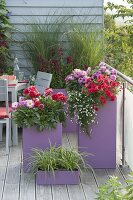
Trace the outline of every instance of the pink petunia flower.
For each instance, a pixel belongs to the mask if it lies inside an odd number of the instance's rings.
[[[114,81],[116,80],[116,75],[110,75],[110,79]]]
[[[19,103],[18,102],[14,102],[13,104],[12,102],[12,107],[13,109],[17,109],[19,107]]]
[[[26,106],[29,108],[33,108],[34,106],[34,101],[30,100],[26,100]]]
[[[72,75],[68,75],[65,79],[65,81],[70,81],[74,80],[74,77]]]

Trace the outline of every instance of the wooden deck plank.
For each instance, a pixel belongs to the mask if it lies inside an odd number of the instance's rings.
[[[20,189],[20,196],[19,200],[35,200],[35,180],[34,176],[28,173],[23,173],[22,167],[21,169],[21,174]]]
[[[4,191],[5,181],[7,173],[7,169],[9,160],[9,154],[7,155],[6,153],[5,136],[3,133],[3,137],[2,140],[4,140],[0,142],[0,200],[3,198]]]
[[[105,183],[109,178],[107,173],[105,169],[94,169],[95,175],[97,182],[98,186],[99,186]]]
[[[83,174],[81,180],[81,184],[83,188],[83,190],[85,194],[87,200],[90,200],[95,199],[96,195],[96,192],[98,192],[98,190],[96,182],[92,173],[92,171],[84,173]]]
[[[69,195],[67,190],[67,186],[65,185],[63,186],[59,185],[61,186],[57,185],[56,186],[52,186],[52,190],[53,200],[69,200]]]
[[[2,200],[18,200],[19,198],[19,189],[20,175],[20,171],[21,155],[21,149],[20,145],[16,147],[13,147],[10,149],[9,160],[7,171],[7,175],[6,175],[4,191]]]
[[[36,186],[36,200],[53,200],[52,195],[51,186]]]
[[[8,159],[9,157],[10,156],[6,154],[5,143],[6,142],[0,142],[0,167],[6,167],[7,165]]]
[[[7,169],[8,165],[9,156],[6,156],[7,161],[7,165],[6,166],[2,166],[2,168],[0,165],[0,200],[4,199],[3,198],[5,183],[7,173]],[[1,161],[2,163],[2,159],[1,157]],[[5,163],[5,159],[4,157],[4,161]]]
[[[0,167],[0,200],[2,199],[3,191],[5,182],[6,174],[6,167]]]
[[[29,173],[24,173],[23,170],[22,164],[23,166],[22,159],[22,154],[21,157],[21,161],[20,176],[20,187],[19,200],[35,200],[35,176]],[[18,138],[21,138],[21,134],[20,137]]]
[[[124,179],[128,180],[126,179],[133,179],[129,174],[130,174],[131,170],[128,166],[122,166],[124,167],[119,167],[119,170],[122,175],[124,178]]]
[[[69,185],[67,186],[68,190],[68,195],[69,193],[70,200],[86,200],[86,198],[81,184],[77,185]]]

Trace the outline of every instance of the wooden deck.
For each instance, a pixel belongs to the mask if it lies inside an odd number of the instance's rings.
[[[114,175],[118,176],[122,184],[125,185],[124,179],[128,179],[127,178],[129,171],[127,167],[122,169],[118,167],[114,170],[110,169],[96,169],[94,175],[91,171],[83,175],[81,179],[80,185],[76,185],[70,186],[72,185],[59,186],[61,185],[55,186],[37,186],[35,183],[35,179],[29,174],[24,174],[22,168],[22,155],[21,140],[20,136],[19,146],[10,147],[10,151],[9,155],[5,155],[5,142],[0,142],[0,200],[94,200],[96,196],[96,192],[98,191],[98,186],[104,183],[108,179],[110,175]],[[77,146],[76,137],[72,134],[67,135],[65,133],[63,136],[63,145],[69,148],[72,145]]]

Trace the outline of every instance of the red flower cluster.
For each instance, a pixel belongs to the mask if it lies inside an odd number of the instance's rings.
[[[29,87],[25,89],[24,88],[23,95],[26,96],[27,96],[33,99],[34,98],[36,98],[40,96],[40,94],[36,88],[35,86],[31,86]]]
[[[47,96],[51,95],[53,92],[54,91],[50,88],[46,88],[44,92],[44,95]]]
[[[66,97],[63,93],[59,92],[57,93],[52,95],[52,99],[56,101],[60,101],[64,103],[66,102]]]
[[[36,99],[33,99],[34,102],[34,106],[37,107],[42,110],[44,109],[44,104],[42,104],[38,98],[34,98]]]
[[[100,104],[104,105],[105,103],[106,105],[106,100],[109,100],[114,101],[116,97],[117,91],[118,93],[118,88],[120,87],[120,83],[116,81],[111,80],[109,76],[105,75],[101,75],[96,79],[91,79],[86,85],[85,83],[85,87],[87,90],[87,94],[90,95],[95,95],[96,99],[98,96]]]

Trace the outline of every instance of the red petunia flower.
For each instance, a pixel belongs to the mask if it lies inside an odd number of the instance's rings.
[[[41,103],[39,100],[40,99],[36,99],[34,102],[34,105],[37,107],[39,107]]]
[[[23,95],[28,95],[29,91],[27,87],[26,89],[23,90]]]
[[[60,93],[57,93],[52,95],[52,99],[56,101],[60,101],[64,103],[65,101],[66,103],[66,96],[62,93],[58,92]]]
[[[29,87],[25,89],[24,88],[23,95],[26,95],[30,97],[31,98],[36,98],[40,96],[40,94],[35,86],[31,86]]]
[[[37,107],[42,110],[44,109],[44,105],[42,104],[41,104]]]

